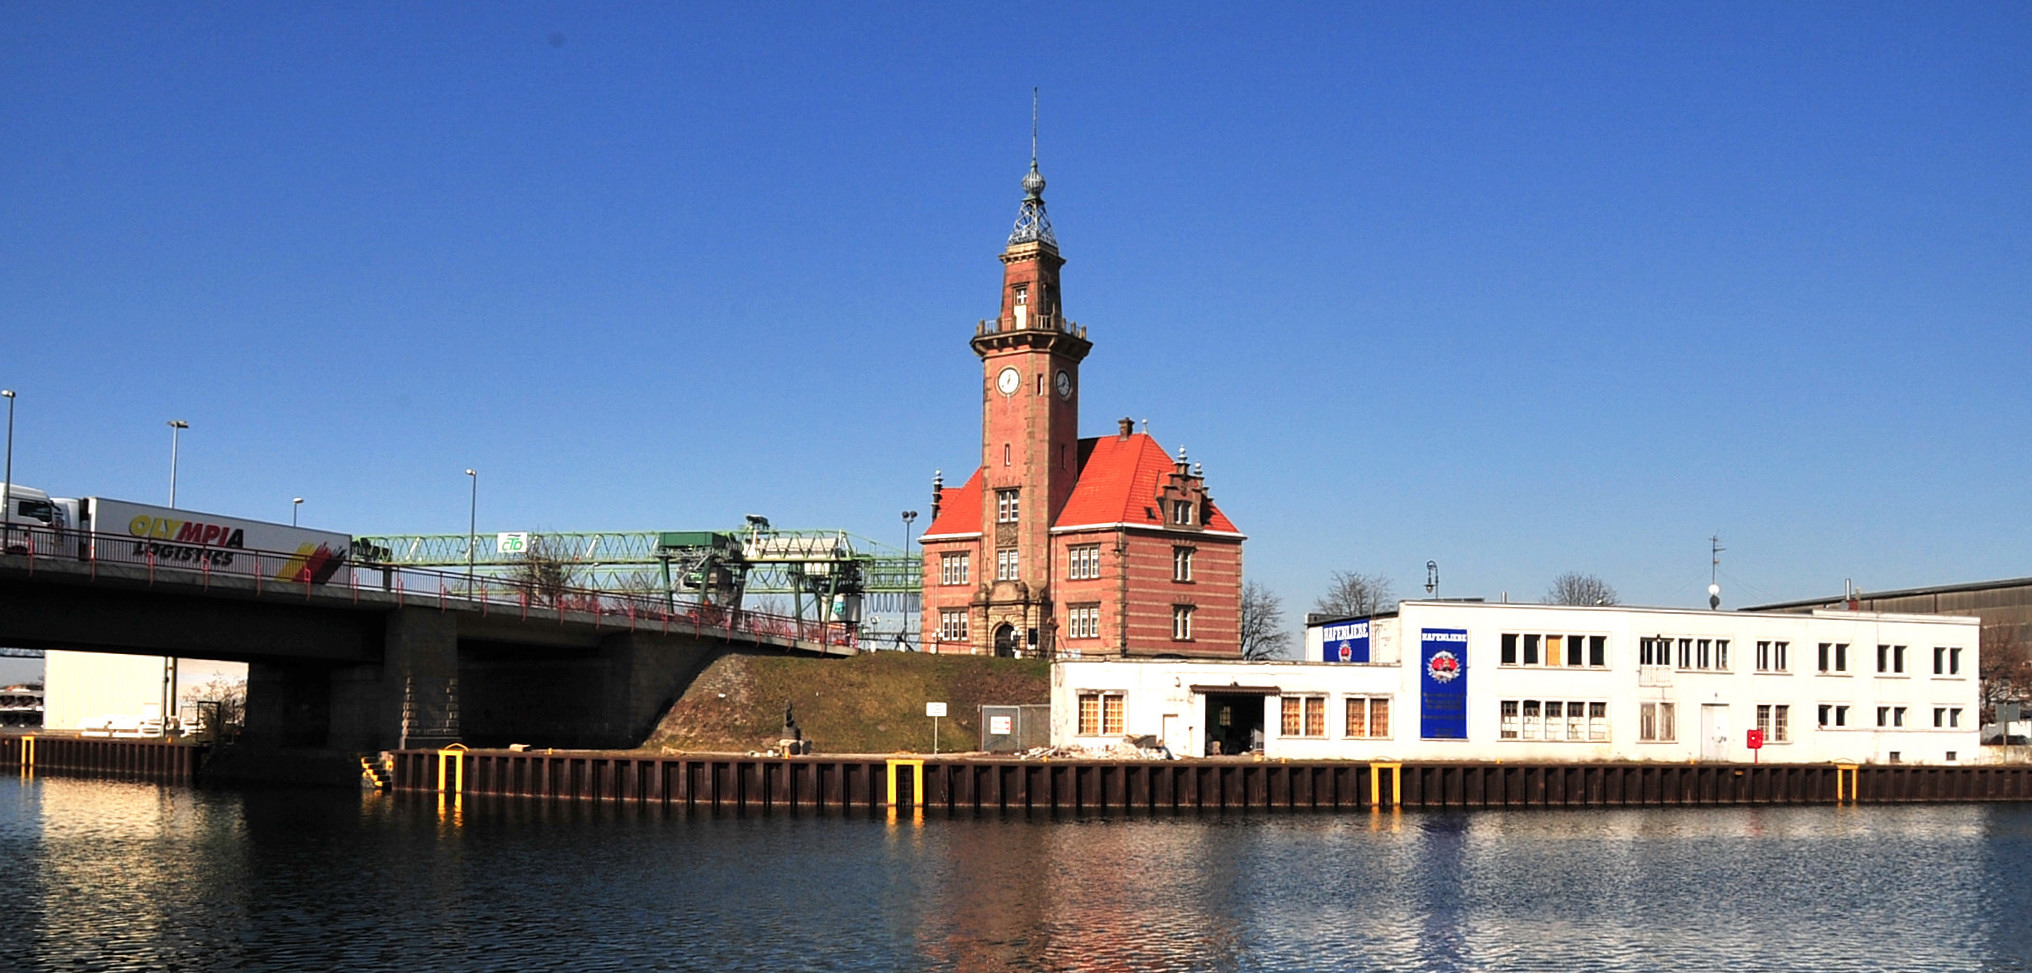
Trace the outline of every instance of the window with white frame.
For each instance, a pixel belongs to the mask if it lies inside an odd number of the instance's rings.
[[[1086,580],[1099,578],[1100,545],[1073,545],[1068,548],[1068,580]]]
[[[1837,728],[1846,728],[1848,724],[1848,715],[1850,707],[1846,705],[1830,704],[1819,704],[1818,709],[1818,726],[1824,729]]]
[[[1601,742],[1609,739],[1606,701],[1531,700],[1500,700],[1499,738],[1505,740],[1539,740],[1559,742]]]
[[[1824,643],[1818,645],[1818,671],[1822,673],[1847,673],[1849,643]]]
[[[1019,519],[1019,497],[1020,491],[1015,489],[1005,489],[995,491],[996,499],[997,523],[1016,523]]]
[[[1391,696],[1350,696],[1345,699],[1345,722],[1344,735],[1348,738],[1388,738],[1391,734]]]
[[[1019,563],[1017,550],[1012,548],[1006,548],[997,550],[996,557],[996,581],[1019,580]]]
[[[1681,670],[1702,671],[1726,671],[1730,669],[1728,639],[1685,637],[1670,637],[1661,635],[1646,639],[1640,639],[1640,665],[1669,665]]]
[[[1125,697],[1118,693],[1087,692],[1078,694],[1078,734],[1082,736],[1120,736],[1124,731]]]
[[[1902,674],[1905,670],[1905,662],[1906,646],[1900,645],[1878,644],[1877,649],[1877,664],[1876,671],[1881,674]]]
[[[1177,525],[1190,526],[1195,522],[1194,504],[1188,501],[1180,500],[1173,503],[1173,523]]]
[[[1901,706],[1878,706],[1877,711],[1877,726],[1881,728],[1902,728],[1905,724],[1907,707]]]
[[[1676,742],[1676,719],[1675,704],[1671,702],[1641,702],[1639,708],[1639,742]]]
[[[1287,695],[1281,697],[1280,735],[1287,738],[1306,737],[1324,737],[1326,733],[1325,727],[1327,698],[1322,695]]]
[[[1068,610],[1067,627],[1067,637],[1075,639],[1097,638],[1099,627],[1099,604],[1070,606]]]
[[[1193,623],[1194,607],[1187,605],[1173,605],[1173,640],[1178,641],[1189,641],[1193,639],[1192,627]]]
[[[1961,650],[1959,647],[1936,646],[1934,650],[1933,663],[1933,675],[1959,675]]]
[[[1608,664],[1607,636],[1601,635],[1524,633],[1502,633],[1499,660],[1501,665],[1605,668]]]
[[[1789,643],[1782,641],[1758,641],[1757,646],[1756,668],[1758,672],[1777,673],[1788,671],[1788,655]]]
[[[1781,704],[1759,704],[1756,708],[1756,728],[1764,734],[1764,738],[1767,743],[1782,743],[1789,742],[1789,705]]]
[[[947,586],[964,585],[969,583],[970,579],[969,561],[970,557],[968,553],[945,553],[940,556],[940,583]]]
[[[1179,546],[1174,548],[1173,557],[1173,581],[1178,582],[1189,582],[1193,580],[1193,565],[1194,549],[1190,547]]]
[[[1959,728],[1963,709],[1959,707],[1935,707],[1933,713],[1933,724],[1935,728]]]
[[[969,642],[968,625],[969,612],[963,610],[941,610],[939,636],[942,641],[953,642]]]

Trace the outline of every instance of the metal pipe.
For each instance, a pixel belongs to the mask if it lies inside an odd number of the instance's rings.
[[[474,582],[474,564],[476,545],[476,536],[477,474],[475,469],[469,468],[464,471],[471,481],[471,495],[469,505],[469,529],[467,551],[467,594],[470,599],[473,590]]]

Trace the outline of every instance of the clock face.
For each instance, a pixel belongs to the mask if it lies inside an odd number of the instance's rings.
[[[1056,376],[1056,386],[1059,396],[1063,399],[1069,399],[1072,391],[1072,379],[1068,371],[1060,370]]]
[[[1020,383],[1020,376],[1014,368],[1005,368],[999,374],[997,380],[997,387],[1005,395],[1014,395]]]

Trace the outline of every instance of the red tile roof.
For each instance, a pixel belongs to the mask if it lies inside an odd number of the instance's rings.
[[[1086,455],[1076,487],[1054,524],[1055,528],[1118,524],[1165,526],[1156,503],[1161,483],[1175,470],[1175,462],[1148,434],[1136,433],[1126,438],[1107,436],[1081,442],[1083,447],[1091,442],[1091,450],[1081,449]],[[1212,503],[1204,526],[1207,530],[1240,533],[1237,527]],[[979,496],[976,491],[974,513],[977,524]]]
[[[960,534],[979,534],[982,526],[982,474],[978,467],[963,486],[943,491],[938,516],[928,527],[924,536]]]

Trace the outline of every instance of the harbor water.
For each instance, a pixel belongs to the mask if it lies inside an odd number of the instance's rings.
[[[286,790],[214,790],[92,780],[0,777],[0,877],[10,901],[0,935],[0,970],[1514,970],[2032,970],[2032,804],[1830,806],[1059,817],[996,814],[902,818],[691,813],[640,806],[491,798],[442,807],[431,797]]]

